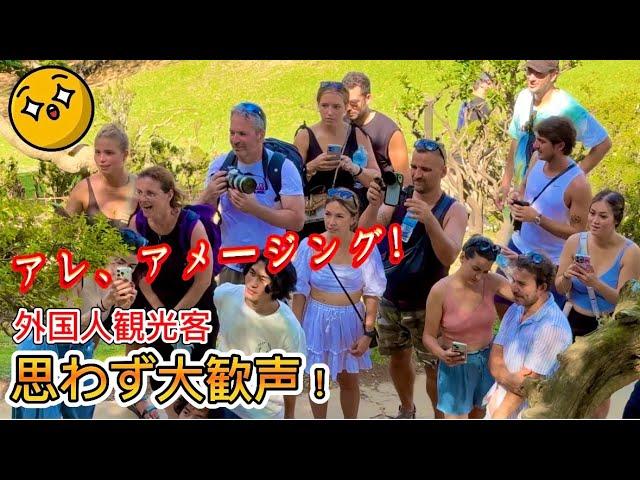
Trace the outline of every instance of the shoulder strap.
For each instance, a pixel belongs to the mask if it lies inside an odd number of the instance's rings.
[[[265,176],[269,181],[275,193],[275,200],[276,202],[280,201],[280,193],[282,186],[282,169],[285,159],[284,155],[278,152],[273,151],[271,158],[269,159],[266,149],[263,149],[262,165]]]
[[[445,216],[451,206],[455,201],[453,197],[446,195],[443,191],[443,193],[433,210],[433,214],[438,220],[441,226],[442,226]]]
[[[135,219],[136,229],[139,234],[146,238],[148,237],[148,233],[147,229],[148,225],[148,222],[142,211],[143,210],[138,210],[135,215]]]
[[[237,166],[237,158],[235,154],[232,149],[232,151],[230,151],[222,165],[221,164],[220,170],[223,170],[231,166]]]
[[[181,235],[180,236],[180,246],[184,252],[188,252],[191,247],[191,239],[193,231],[200,217],[198,213],[189,208],[191,206],[185,206],[182,210],[182,217],[179,221],[181,225],[180,226]]]
[[[326,264],[328,265],[333,275],[337,281],[343,291],[350,302],[356,313],[361,322],[364,324],[364,320],[361,315],[350,296],[341,282],[338,276],[337,276],[330,263]]]
[[[550,180],[534,198],[530,203],[533,204],[542,194],[547,188],[559,178],[577,165],[573,161],[565,170],[560,173]]]
[[[579,241],[578,248],[576,253],[584,255],[588,255],[587,238],[588,232],[580,232],[579,235]]]
[[[595,291],[591,286],[586,286],[586,287],[592,310],[596,318],[599,321],[601,314],[597,301]],[[588,245],[587,247],[588,232],[580,232],[579,237],[579,243],[578,247],[577,254],[584,255],[588,255]]]

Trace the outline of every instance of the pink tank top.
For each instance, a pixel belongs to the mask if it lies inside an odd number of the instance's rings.
[[[460,299],[455,297],[452,289],[447,290],[443,304],[443,315],[441,325],[441,332],[448,346],[453,341],[463,342],[470,346],[470,350],[481,348],[487,345],[491,342],[493,335],[492,327],[497,317],[494,301],[494,295],[491,289],[486,288],[488,279],[483,279],[483,297],[480,305],[461,305]]]

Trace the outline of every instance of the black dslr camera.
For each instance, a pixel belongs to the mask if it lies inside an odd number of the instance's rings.
[[[246,174],[241,173],[238,169],[234,168],[229,168],[227,171],[227,182],[229,187],[242,192],[248,194],[254,193],[257,187],[257,183],[253,176]]]

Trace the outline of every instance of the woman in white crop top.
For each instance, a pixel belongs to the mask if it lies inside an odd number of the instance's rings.
[[[331,378],[339,383],[341,404],[344,418],[357,418],[359,399],[358,371],[372,368],[369,347],[372,337],[364,334],[373,332],[379,299],[386,289],[386,279],[379,251],[376,246],[365,262],[357,268],[352,267],[353,256],[348,252],[358,223],[359,206],[357,196],[349,189],[337,188],[329,190],[324,219],[326,231],[320,235],[328,246],[334,239],[338,239],[339,245],[333,258],[328,265],[316,270],[311,268],[312,257],[318,253],[309,243],[310,237],[302,240],[293,261],[298,278],[293,297],[293,311],[302,324],[307,341],[307,373],[314,363],[328,364]],[[326,418],[328,403],[316,404],[312,402],[311,406],[315,418]],[[347,293],[343,291],[336,277],[337,276]],[[360,317],[365,320],[364,329]]]

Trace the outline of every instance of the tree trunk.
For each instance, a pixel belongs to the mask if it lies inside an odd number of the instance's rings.
[[[530,407],[522,413],[522,418],[589,418],[597,407],[618,390],[640,378],[640,282],[632,280],[624,285],[616,308],[611,317],[605,317],[603,325],[594,332],[578,340],[559,356],[560,368],[551,378],[544,380],[526,379],[524,386]]]
[[[30,146],[20,139],[13,129],[11,125],[5,118],[0,115],[0,134],[14,147],[23,154],[31,158],[54,163],[57,167],[66,172],[73,173],[79,172],[82,168],[86,168],[90,171],[96,171],[94,160],[94,150],[92,146],[81,144],[65,151],[53,152],[42,151]]]

